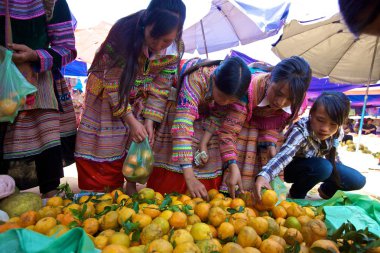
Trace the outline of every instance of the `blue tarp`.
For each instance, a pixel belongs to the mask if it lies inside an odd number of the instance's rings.
[[[367,106],[365,107],[380,107],[380,94],[378,95],[368,95]],[[364,98],[366,96],[362,95],[348,95],[348,97],[353,105],[357,107],[360,106],[360,107],[363,106]]]
[[[80,61],[75,60],[75,61],[72,62],[64,67],[62,67],[62,72],[64,76],[87,76],[87,63]]]

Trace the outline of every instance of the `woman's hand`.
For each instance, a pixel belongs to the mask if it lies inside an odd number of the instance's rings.
[[[194,172],[192,168],[186,168],[182,171],[184,172],[184,176],[187,187],[188,190],[193,198],[197,197],[202,198],[208,201],[209,199],[207,190],[205,186],[195,177]]]
[[[127,123],[130,129],[130,137],[132,140],[133,141],[137,143],[142,142],[148,135],[148,134],[143,124],[142,124],[134,117],[132,113],[129,113],[127,116]]]
[[[205,144],[201,143],[199,147],[199,151],[201,152],[205,152],[207,155],[206,157],[202,156],[201,155],[200,163],[200,167],[202,167],[207,163],[209,158],[208,153],[207,143]]]
[[[36,61],[40,58],[39,57],[36,51],[23,44],[19,44],[13,43],[8,45],[9,49],[13,50],[13,52],[12,59],[14,63],[19,64],[19,63],[32,62]]]
[[[150,146],[153,147],[154,141],[154,124],[153,120],[149,119],[145,119],[144,126],[148,135],[148,138]]]
[[[261,189],[264,188],[268,189],[272,189],[270,185],[268,180],[264,177],[262,176],[258,176],[256,179],[254,187],[254,193],[256,202],[257,201],[261,201]]]
[[[240,171],[237,165],[238,164],[233,163],[231,164],[230,164],[228,168],[230,172],[229,177],[227,180],[227,184],[231,198],[235,198],[236,186],[237,185],[242,193],[244,193],[244,190],[242,182],[241,175]]]

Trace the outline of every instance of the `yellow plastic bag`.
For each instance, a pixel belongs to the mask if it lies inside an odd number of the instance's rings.
[[[153,167],[154,157],[147,138],[143,142],[139,143],[132,142],[126,158],[123,164],[123,168],[122,170],[123,174],[127,181],[140,183],[141,184],[145,184],[147,181],[152,171]]]

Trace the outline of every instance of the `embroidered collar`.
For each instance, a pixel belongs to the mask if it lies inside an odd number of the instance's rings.
[[[256,106],[260,107],[264,107],[269,105],[269,101],[266,95],[261,102]],[[293,113],[291,112],[291,108],[292,107],[288,106],[281,109],[289,114]]]

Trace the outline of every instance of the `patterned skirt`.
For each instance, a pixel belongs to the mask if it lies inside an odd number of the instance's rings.
[[[268,151],[264,148],[258,148],[258,144],[261,139],[261,137],[265,135],[267,139],[271,139],[269,134],[273,134],[273,131],[260,130],[255,126],[246,122],[242,128],[237,141],[237,149],[238,157],[237,164],[240,170],[242,178],[242,183],[245,191],[253,191],[254,187],[254,180],[257,175],[261,170],[262,166],[268,162]],[[226,170],[223,177],[223,182],[219,190],[223,192],[228,192],[228,187],[225,181],[230,176],[228,171]],[[275,146],[280,147],[282,143],[282,135],[277,135],[272,139],[279,139]]]
[[[186,189],[186,185],[182,174],[182,170],[178,164],[172,161],[172,145],[171,130],[176,112],[176,103],[170,100],[167,104],[165,115],[163,120],[156,132],[155,141],[153,149],[155,161],[152,175],[148,181],[147,186],[159,192],[175,192],[184,193]],[[214,134],[208,144],[208,154],[209,158],[207,164],[202,167],[193,167],[196,178],[204,182],[209,182],[204,184],[208,189],[217,188],[220,184],[223,171],[219,147],[218,136]],[[194,122],[194,132],[192,150],[193,148],[193,155],[198,149],[199,144],[204,132],[202,125],[202,119],[199,119]]]

